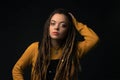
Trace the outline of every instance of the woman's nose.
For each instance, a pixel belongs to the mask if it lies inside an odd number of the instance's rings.
[[[54,28],[54,29],[59,30],[59,25],[56,25]]]

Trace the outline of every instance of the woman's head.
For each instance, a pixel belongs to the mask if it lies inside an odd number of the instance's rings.
[[[49,34],[51,39],[61,39],[65,38],[66,34],[67,34],[69,26],[68,24],[68,20],[66,16],[63,14],[57,13],[55,14],[51,17],[49,29]]]
[[[74,28],[74,27],[71,16],[70,16],[68,11],[60,8],[61,9],[58,9],[52,12],[47,21],[46,22],[44,32],[44,37],[47,36],[52,39],[62,40],[68,38],[66,37],[70,36],[71,31],[72,33],[72,28]]]

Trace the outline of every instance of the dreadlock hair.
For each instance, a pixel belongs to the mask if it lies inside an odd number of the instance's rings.
[[[35,80],[46,80],[47,69],[50,63],[50,50],[51,46],[50,43],[51,39],[50,41],[49,31],[50,21],[52,16],[57,13],[60,14],[64,14],[68,19],[69,29],[67,34],[63,42],[63,47],[62,54],[63,54],[59,61],[56,69],[56,73],[53,80],[71,80],[70,77],[70,73],[72,62],[73,60],[74,62],[74,64],[76,68],[75,67],[75,72],[79,71],[78,70],[79,60],[76,50],[76,30],[72,20],[72,18],[69,14],[68,11],[60,8],[61,9],[58,9],[51,13],[50,17],[47,20],[45,24],[44,29],[43,38],[41,43],[39,43],[39,48],[38,46],[39,52],[36,62],[32,75],[32,79]],[[39,75],[39,77],[36,77],[36,75]]]

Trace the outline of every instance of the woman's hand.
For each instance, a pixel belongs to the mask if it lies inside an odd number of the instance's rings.
[[[73,22],[77,30],[79,31],[84,27],[82,26],[86,26],[84,24],[76,20],[76,19],[73,15],[73,14],[69,12],[68,14],[72,17]]]
[[[69,13],[72,18],[74,24],[77,25],[78,23],[78,22],[75,17],[74,17],[72,13],[69,12]]]

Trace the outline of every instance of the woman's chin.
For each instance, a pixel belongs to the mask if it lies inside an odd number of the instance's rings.
[[[54,40],[59,40],[59,38],[50,38]]]

